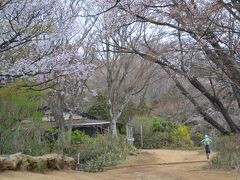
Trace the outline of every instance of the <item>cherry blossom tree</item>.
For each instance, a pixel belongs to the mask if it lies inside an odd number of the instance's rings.
[[[49,97],[49,103],[50,109],[54,118],[58,124],[59,128],[59,139],[61,145],[68,143],[65,134],[67,132],[72,133],[72,119],[74,114],[79,112],[80,107],[82,99],[83,101],[83,96],[86,90],[86,85],[85,87],[86,82],[92,75],[95,70],[95,65],[91,64],[92,59],[88,55],[84,57],[85,61],[79,61],[82,57],[78,55],[71,54],[70,67],[68,63],[67,68],[68,68],[67,73],[61,72],[61,76],[53,81],[56,85],[52,88],[53,90]],[[67,121],[65,121],[64,114],[67,110],[70,116]]]
[[[80,99],[77,98],[84,88],[84,83],[91,75],[95,68],[84,54],[89,53],[84,50],[81,45],[86,38],[94,23],[94,19],[83,18],[85,12],[84,8],[86,7],[82,1],[56,0],[24,0],[20,1],[14,0],[4,0],[0,2],[0,23],[1,27],[0,32],[0,85],[4,86],[6,84],[17,79],[21,79],[25,82],[25,86],[29,87],[35,90],[43,90],[47,88],[51,88],[50,100],[52,100],[50,106],[55,119],[59,126],[59,138],[62,143],[64,139],[64,134],[66,127],[63,116],[63,104],[68,104],[66,103],[72,101],[71,109],[75,110],[78,106],[76,101]]]
[[[40,83],[51,81],[53,79],[67,75],[76,73],[80,79],[84,77],[88,66],[83,63],[83,58],[80,58],[79,53],[77,48],[69,50],[65,48],[66,44],[77,42],[76,34],[84,34],[84,30],[86,30],[87,24],[83,28],[81,22],[78,17],[81,12],[81,1],[76,2],[64,1],[66,0],[58,1],[54,0],[46,1],[25,0],[23,1],[7,0],[0,3],[0,22],[1,26],[0,35],[0,62],[1,72],[0,70],[1,83],[7,82],[9,80],[17,78],[25,78],[31,77],[30,80],[34,80]],[[72,63],[73,57],[75,57],[78,56],[78,60]]]

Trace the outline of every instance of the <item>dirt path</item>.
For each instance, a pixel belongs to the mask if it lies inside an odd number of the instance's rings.
[[[165,150],[145,150],[141,151],[140,155],[129,161],[121,165],[115,167],[107,168],[104,172],[98,173],[87,173],[72,171],[63,171],[65,172],[56,171],[44,174],[33,173],[27,172],[15,172],[9,171],[0,173],[0,180],[67,180],[240,180],[240,175],[235,172],[230,172],[210,170],[208,167],[208,163],[205,158],[204,154],[198,151],[187,151]]]

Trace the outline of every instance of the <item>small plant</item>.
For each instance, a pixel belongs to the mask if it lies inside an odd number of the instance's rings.
[[[202,134],[198,132],[196,133],[195,134],[195,138],[199,140],[202,140],[204,138],[203,134]]]
[[[81,144],[87,141],[88,138],[89,140],[90,136],[86,135],[83,131],[75,130],[77,131],[72,132],[71,137],[71,143],[74,144]]]
[[[204,137],[204,135],[198,132],[197,131],[194,135],[193,139],[194,139],[195,144],[199,145],[200,146],[201,145],[201,141]]]

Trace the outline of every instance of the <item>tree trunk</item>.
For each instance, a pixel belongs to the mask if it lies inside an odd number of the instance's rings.
[[[238,104],[240,110],[240,90],[237,86],[233,84],[232,87],[233,92]]]
[[[223,134],[229,135],[231,133],[227,130],[221,125],[212,118],[204,109],[188,92],[182,85],[175,76],[171,74],[171,73],[167,68],[163,67],[162,67],[172,78],[178,88],[182,93],[183,95],[189,99],[191,103],[195,106],[197,111],[203,116],[205,121],[206,121],[218,130]]]
[[[218,43],[218,42],[215,37],[210,37],[212,38],[208,38],[208,42],[212,45],[213,48],[215,48],[215,51],[214,51],[207,46],[204,46],[203,48],[206,54],[210,61],[214,63],[218,68],[223,70],[224,74],[232,81],[232,83],[239,87],[240,87],[240,72],[235,61],[232,60],[227,53],[224,52],[225,49],[222,48]],[[200,34],[197,34],[202,37],[203,36],[200,32]],[[195,38],[196,40],[199,38]]]
[[[65,136],[66,129],[64,117],[63,112],[63,98],[61,94],[61,92],[56,92],[49,102],[50,104],[51,111],[55,121],[58,126],[58,138],[59,146],[62,147],[66,143]],[[62,151],[62,148],[61,149]]]
[[[71,138],[72,130],[72,126],[73,114],[71,110],[70,113],[68,121],[68,137],[67,142],[70,146],[71,142]]]
[[[240,131],[239,127],[238,127],[232,119],[231,117],[222,103],[218,97],[214,96],[208,92],[204,86],[194,77],[187,77],[190,83],[204,95],[211,103],[214,107],[218,109],[218,110],[222,115],[226,121],[230,128],[232,133],[239,133]]]
[[[117,137],[118,136],[117,131],[117,120],[114,118],[113,118],[111,123],[111,127],[112,137]]]

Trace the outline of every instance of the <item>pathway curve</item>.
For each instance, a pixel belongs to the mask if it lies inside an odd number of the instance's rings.
[[[8,171],[0,173],[0,180],[240,180],[240,174],[234,172],[230,172],[214,170],[208,168],[208,163],[203,153],[199,151],[191,151],[169,150],[143,150],[138,156],[133,159],[126,162],[118,166],[106,168],[104,172],[96,173],[88,173],[72,171],[55,171],[44,174],[35,173],[27,172],[16,172]]]

